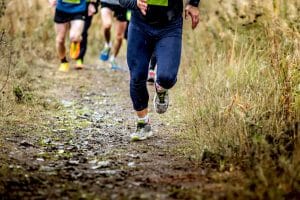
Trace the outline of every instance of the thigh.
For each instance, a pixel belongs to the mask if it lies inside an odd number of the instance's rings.
[[[70,31],[70,35],[81,35],[83,31],[84,25],[84,21],[82,20],[80,20],[76,19],[78,20],[73,20],[69,23],[71,24]]]
[[[127,26],[127,21],[116,21],[115,24],[115,29],[117,37],[118,35],[122,35],[123,36],[126,30]]]
[[[148,71],[148,67],[151,55],[153,51],[153,48],[151,38],[135,24],[133,23],[129,23],[128,37],[127,56],[127,60],[130,71],[132,81],[146,81],[147,79]]]
[[[157,76],[161,76],[159,75],[167,73],[171,76],[175,76],[177,75],[180,63],[182,43],[182,39],[181,36],[174,36],[168,37],[168,36],[160,39],[157,43],[155,49],[155,53],[157,61]]]
[[[67,32],[69,28],[69,24],[68,22],[66,23],[55,23],[55,29],[57,37],[63,39],[66,37]]]
[[[113,12],[110,8],[106,7],[102,7],[100,13],[101,11],[101,18],[103,26],[111,25],[112,24]]]

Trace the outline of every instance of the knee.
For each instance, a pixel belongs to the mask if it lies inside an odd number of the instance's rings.
[[[124,37],[124,33],[117,33],[116,36],[116,40],[120,40],[119,41],[123,39]]]
[[[102,25],[104,30],[110,30],[112,26],[112,21],[110,20],[108,20],[102,23]]]
[[[70,33],[70,40],[73,42],[79,42],[81,39],[81,33]]]
[[[147,77],[141,76],[142,75],[138,76],[140,75],[134,75],[136,76],[131,76],[131,80],[130,83],[132,86],[139,87],[144,87],[142,86],[146,85]]]
[[[65,40],[65,38],[60,36],[57,36],[56,39],[56,44],[59,45],[60,45],[64,44]]]
[[[157,83],[161,86],[166,89],[169,89],[173,87],[177,81],[177,76],[175,75],[165,73],[163,74],[157,75]]]

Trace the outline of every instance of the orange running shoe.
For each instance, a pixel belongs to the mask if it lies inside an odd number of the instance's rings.
[[[77,59],[80,53],[80,42],[72,42],[70,46],[70,57],[73,59]]]

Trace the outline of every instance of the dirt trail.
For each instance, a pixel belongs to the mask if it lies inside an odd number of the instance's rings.
[[[174,154],[177,143],[173,133],[177,128],[163,123],[156,114],[152,115],[155,134],[150,140],[134,143],[130,142],[129,135],[134,129],[134,115],[129,97],[128,86],[129,76],[128,72],[112,71],[105,65],[95,65],[81,71],[73,70],[67,74],[62,74],[56,71],[56,67],[51,65],[43,68],[41,77],[50,76],[53,82],[48,90],[44,90],[44,96],[48,98],[51,103],[56,102],[61,108],[55,113],[47,111],[41,114],[45,125],[38,127],[33,127],[30,136],[26,137],[16,134],[6,138],[7,142],[12,148],[6,152],[9,158],[6,162],[7,167],[2,166],[0,190],[1,199],[141,199],[197,199],[200,191],[207,179],[202,169],[198,169],[187,159]]]

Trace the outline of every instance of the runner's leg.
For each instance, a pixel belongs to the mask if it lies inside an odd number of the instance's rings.
[[[75,19],[77,20],[73,20],[71,21],[70,34],[70,38],[71,42],[80,42],[82,38],[81,36],[83,31],[84,25],[84,20]]]
[[[153,53],[151,57],[149,69],[154,71],[155,69],[156,63],[157,65],[157,60],[155,54]]]
[[[65,40],[67,32],[69,27],[69,23],[55,23],[56,37],[56,46],[58,55],[60,60],[64,59],[66,57],[66,53]]]
[[[112,22],[113,14],[112,10],[106,7],[102,8],[101,9],[101,13],[102,25],[104,38],[106,43],[109,44],[110,42],[111,36],[111,32]]]
[[[159,85],[165,89],[169,89],[174,86],[177,80],[177,76],[180,63],[181,52],[182,44],[182,20],[178,21],[178,23],[164,30],[166,33],[157,43],[155,49],[155,54],[157,58],[157,68],[156,81]]]
[[[88,37],[88,31],[92,21],[93,16],[86,16],[85,23],[84,22],[84,27],[82,35],[82,39],[80,45],[80,54],[78,58],[83,60],[87,49]]]
[[[115,23],[116,31],[115,29],[116,33],[114,43],[113,54],[115,58],[118,54],[120,50],[124,36],[127,24],[127,22],[125,21],[121,21],[117,20]]]
[[[128,39],[128,43],[127,56],[127,60],[130,71],[130,94],[133,104],[133,106],[136,111],[139,118],[142,118],[146,116],[148,112],[148,106],[149,96],[146,83],[147,79],[148,71],[148,67],[151,55],[153,51],[152,42],[148,39],[148,35],[143,32],[138,28],[136,24],[130,22],[129,29]]]

